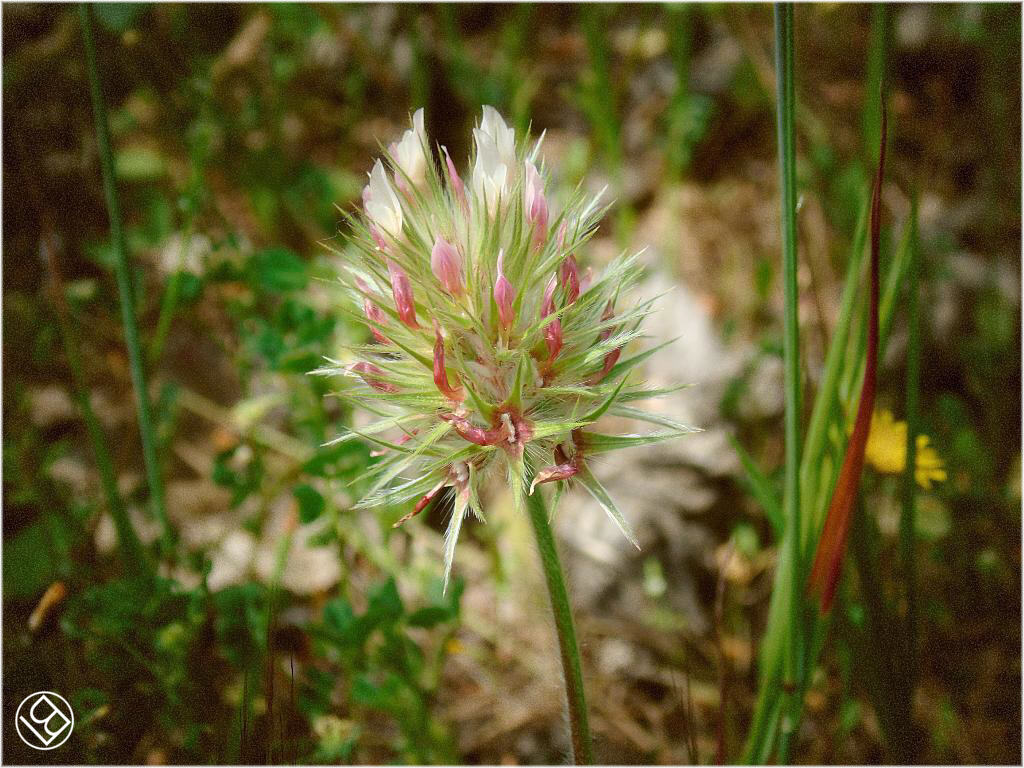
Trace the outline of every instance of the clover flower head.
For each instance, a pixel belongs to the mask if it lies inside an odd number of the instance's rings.
[[[360,438],[374,443],[379,460],[370,469],[369,488],[358,506],[401,508],[400,525],[438,500],[453,507],[445,543],[445,584],[449,577],[458,533],[468,513],[483,521],[481,490],[491,478],[508,485],[518,512],[542,484],[555,484],[557,497],[571,481],[588,490],[633,544],[638,543],[630,525],[588,467],[591,458],[614,449],[671,439],[693,430],[665,416],[636,409],[631,403],[667,392],[628,382],[631,373],[654,349],[623,358],[624,348],[643,338],[640,326],[655,300],[627,304],[626,295],[641,277],[636,256],[622,254],[599,275],[581,274],[576,256],[593,234],[606,208],[579,191],[565,196],[553,191],[535,145],[530,155],[494,108],[486,107],[475,137],[471,185],[464,185],[446,148],[435,158],[428,148],[421,109],[414,114],[413,125],[386,158],[400,191],[396,194],[380,160],[374,164],[364,196],[363,214],[351,217],[352,232],[341,272],[343,308],[368,326],[375,341],[352,348],[358,363],[331,362],[317,372],[348,377],[352,384],[339,395],[378,417],[368,427],[343,433],[335,442]],[[607,435],[592,427],[606,412],[658,425],[658,431],[639,435]]]

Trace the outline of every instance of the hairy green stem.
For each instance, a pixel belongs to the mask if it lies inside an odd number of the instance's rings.
[[[527,505],[549,594],[562,663],[569,717],[574,762],[579,765],[588,765],[594,762],[582,673],[581,657],[575,631],[571,607],[557,550],[542,492],[538,491],[527,497]]]
[[[128,351],[132,382],[136,397],[137,412],[146,474],[154,514],[161,528],[164,554],[171,552],[172,536],[165,506],[163,484],[157,456],[155,435],[144,374],[144,364],[134,306],[132,281],[114,175],[114,167],[106,108],[102,93],[93,37],[91,11],[88,4],[83,3],[79,7],[101,167],[115,260],[115,272],[120,296],[125,343]]]

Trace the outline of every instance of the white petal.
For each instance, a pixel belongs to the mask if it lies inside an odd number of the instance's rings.
[[[377,159],[370,174],[369,195],[365,205],[368,216],[380,227],[393,236],[397,237],[401,233],[403,219],[400,201],[389,183],[382,163]]]
[[[395,146],[395,161],[399,167],[414,185],[419,185],[424,182],[428,160],[425,154],[424,148],[427,142],[424,126],[424,113],[422,107],[413,114],[413,129],[405,131],[400,141]],[[401,184],[401,173],[396,175],[396,182]]]

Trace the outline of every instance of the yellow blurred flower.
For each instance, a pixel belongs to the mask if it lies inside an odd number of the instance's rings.
[[[907,423],[903,421],[896,421],[891,411],[887,409],[880,409],[873,412],[865,456],[865,460],[880,472],[894,474],[903,472],[906,464]],[[930,444],[930,438],[924,434],[917,434],[915,479],[922,488],[929,490],[933,481],[942,482],[948,479],[943,460]]]

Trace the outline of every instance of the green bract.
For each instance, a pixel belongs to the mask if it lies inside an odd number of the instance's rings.
[[[371,468],[373,484],[358,506],[408,505],[400,525],[444,493],[454,494],[454,510],[447,530],[445,554],[446,583],[461,523],[470,510],[483,521],[478,489],[489,476],[505,477],[519,509],[540,484],[579,481],[595,498],[630,540],[638,543],[628,523],[586,465],[589,455],[674,438],[692,430],[674,420],[634,409],[628,403],[665,393],[626,383],[631,370],[656,350],[621,359],[625,345],[642,337],[640,327],[654,300],[626,306],[623,298],[642,272],[635,256],[621,255],[599,277],[578,270],[575,255],[593,234],[605,208],[578,190],[557,207],[546,191],[543,163],[538,166],[539,140],[529,154],[495,110],[486,106],[480,127],[474,130],[476,149],[469,183],[464,184],[445,148],[435,164],[418,110],[410,129],[374,167],[363,195],[364,214],[354,218],[342,275],[345,311],[368,323],[376,341],[353,349],[358,362],[346,364],[333,360],[318,373],[346,375],[356,383],[341,396],[380,417],[368,427],[341,435],[335,442],[362,437],[379,448],[383,458]],[[647,421],[661,428],[652,434],[616,436],[595,433],[588,428],[606,412]]]

